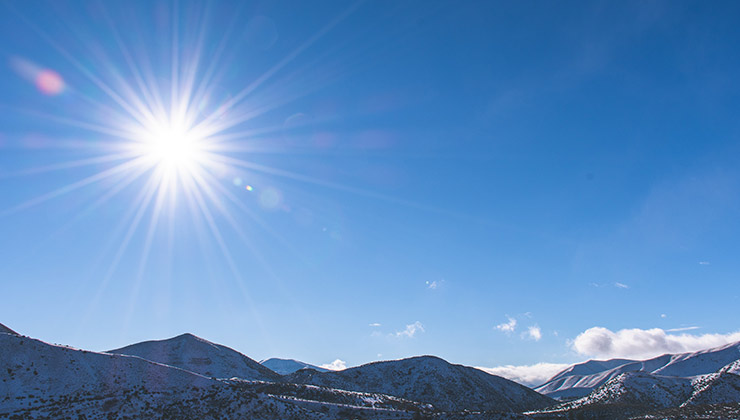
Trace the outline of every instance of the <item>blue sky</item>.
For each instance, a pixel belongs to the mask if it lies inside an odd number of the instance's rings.
[[[740,182],[738,134],[739,10],[732,2],[319,2],[1,2],[0,23],[0,283],[4,296],[0,321],[28,335],[98,351],[188,331],[233,347],[254,358],[290,357],[321,365],[339,359],[348,365],[432,353],[456,363],[487,367],[577,362],[591,357],[644,356],[737,340],[738,258]],[[164,138],[191,139],[198,148],[179,161],[146,145]],[[185,124],[172,116],[186,109]]]

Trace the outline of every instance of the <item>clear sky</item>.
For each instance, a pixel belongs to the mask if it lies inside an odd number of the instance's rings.
[[[456,363],[487,367],[577,362],[592,357],[639,357],[738,340],[740,197],[740,53],[740,10],[735,2],[614,2],[374,1],[355,3],[345,1],[139,2],[1,1],[0,19],[0,321],[19,332],[50,341],[99,351],[187,332],[236,348],[255,359],[289,357],[320,365],[339,360],[348,365],[431,353]]]

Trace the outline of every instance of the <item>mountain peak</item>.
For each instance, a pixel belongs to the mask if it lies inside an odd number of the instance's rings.
[[[189,342],[187,341],[205,343],[207,344],[216,345],[216,344],[212,342],[201,337],[195,335],[187,332],[168,339],[160,340],[152,340],[155,341],[169,341],[178,342],[176,341],[185,342]]]
[[[228,347],[214,343],[189,333],[185,333],[168,339],[147,341],[131,345],[118,349],[109,351],[108,353],[121,354],[136,356],[159,363],[177,367],[209,377],[224,378],[236,377],[247,380],[279,381],[280,376],[268,368],[263,366],[241,353]]]

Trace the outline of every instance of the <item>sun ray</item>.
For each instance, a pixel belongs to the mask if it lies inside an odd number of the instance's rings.
[[[264,330],[264,325],[262,321],[261,316],[257,311],[253,300],[244,283],[244,279],[236,265],[232,256],[215,221],[202,196],[199,188],[191,184],[192,188],[185,188],[185,190],[193,193],[196,202],[205,219],[218,246],[231,272],[234,277],[248,308],[252,314],[253,320],[263,332]]]
[[[140,194],[141,204],[132,207],[135,213],[127,231],[120,244],[106,273],[101,282],[101,288],[100,293],[105,288],[115,272],[130,242],[137,230],[142,218],[146,212],[157,189],[156,183],[151,177],[145,188]]]
[[[310,47],[332,29],[346,18],[360,6],[361,2],[356,2],[312,36],[263,74],[235,95],[222,106],[222,110],[227,111],[231,109],[266,81]],[[218,117],[218,113],[214,112],[204,119],[203,124],[213,124],[215,119]],[[230,128],[232,126],[226,126],[223,130]]]
[[[26,169],[10,173],[0,174],[0,179],[18,177],[41,174],[49,172],[82,167],[87,166],[120,160],[127,160],[135,156],[130,153],[119,153],[117,154],[108,154],[91,158],[75,160]]]
[[[160,114],[164,112],[164,106],[159,95],[155,95],[151,89],[144,82],[142,73],[136,65],[134,60],[128,48],[121,38],[120,34],[116,28],[115,24],[103,4],[100,4],[101,12],[111,31],[115,40],[116,44],[124,59],[143,97],[143,102],[153,109],[154,112],[159,111]]]
[[[143,161],[143,158],[136,158],[136,159],[128,161],[96,174],[90,176],[52,191],[0,212],[0,216],[4,216],[18,212],[40,204],[44,202],[68,193],[94,183],[110,177],[135,167]]]

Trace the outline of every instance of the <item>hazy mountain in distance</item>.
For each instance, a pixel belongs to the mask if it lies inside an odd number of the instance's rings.
[[[271,358],[259,362],[260,364],[281,375],[287,375],[295,372],[301,369],[308,368],[320,372],[326,372],[330,370],[323,368],[303,362],[292,359]]]

